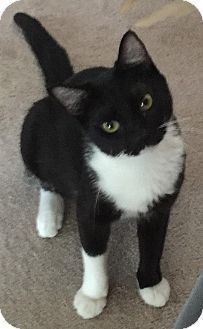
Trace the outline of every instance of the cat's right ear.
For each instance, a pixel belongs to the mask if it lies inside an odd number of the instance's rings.
[[[56,86],[58,87],[54,87],[51,92],[59,101],[63,106],[65,106],[68,111],[73,115],[77,115],[81,113],[81,104],[87,97],[87,93],[85,90],[73,88],[72,87],[60,86]]]
[[[129,30],[129,31],[125,33],[120,43],[118,58],[116,64],[121,66],[132,65],[144,64],[147,65],[151,63],[151,59],[144,44],[134,31]]]

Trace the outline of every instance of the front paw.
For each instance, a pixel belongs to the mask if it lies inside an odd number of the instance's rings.
[[[106,297],[103,297],[98,299],[94,299],[84,294],[80,288],[76,294],[75,296],[73,305],[77,312],[82,318],[86,319],[90,319],[95,317],[99,315],[103,310],[106,305],[107,301]]]
[[[170,286],[168,282],[165,278],[162,278],[162,279],[158,284],[154,286],[141,289],[139,291],[141,297],[144,301],[145,303],[155,307],[163,307],[167,302],[169,298],[170,294]]]

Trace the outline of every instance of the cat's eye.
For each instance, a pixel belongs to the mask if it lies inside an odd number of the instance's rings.
[[[146,111],[150,109],[152,105],[153,101],[152,96],[150,94],[146,94],[143,98],[140,104],[140,109],[144,111]]]
[[[109,134],[117,132],[119,130],[120,126],[119,122],[117,121],[112,120],[112,121],[102,123],[101,128],[107,133],[111,133]]]

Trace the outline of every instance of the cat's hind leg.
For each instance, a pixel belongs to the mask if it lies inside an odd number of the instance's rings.
[[[53,237],[57,235],[59,228],[61,230],[64,213],[64,201],[62,197],[58,194],[49,190],[42,188],[41,187],[40,192],[40,197],[38,213],[36,221],[36,225],[37,231],[39,236],[43,238],[49,238]]]

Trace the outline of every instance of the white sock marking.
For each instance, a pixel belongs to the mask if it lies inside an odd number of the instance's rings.
[[[83,283],[81,287],[77,293],[74,300],[74,306],[76,309],[78,314],[85,319],[93,318],[101,313],[106,304],[106,297],[108,293],[108,287],[107,264],[107,253],[102,255],[93,257],[88,255],[83,249],[82,251],[84,271],[83,278]]]
[[[107,256],[105,252],[105,254],[93,257],[86,254],[84,250],[82,250],[83,261],[84,271],[82,289],[84,293],[90,297],[95,298],[107,297],[108,287],[107,266]]]
[[[43,238],[47,238],[54,237],[58,232],[58,231],[62,226],[63,215],[64,209],[64,202],[62,197],[54,192],[46,191],[42,189],[40,191],[40,196],[39,209],[37,218],[36,223],[37,229],[39,236]]]
[[[160,282],[156,285],[155,286],[142,289],[139,290],[141,297],[144,301],[145,303],[155,307],[160,307],[164,306],[167,302],[169,298],[170,294],[170,287],[168,281],[164,278],[162,278],[161,282]]]

